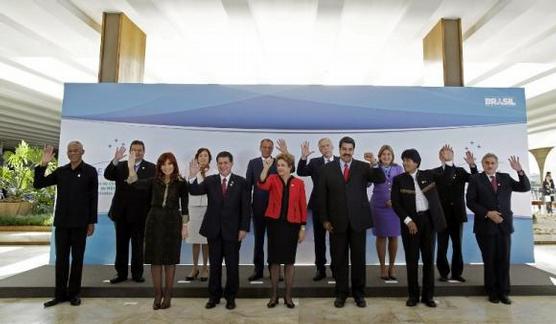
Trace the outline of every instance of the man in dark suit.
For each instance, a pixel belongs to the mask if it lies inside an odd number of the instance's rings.
[[[406,262],[409,298],[406,303],[407,306],[416,306],[420,295],[418,279],[418,269],[419,253],[421,254],[423,266],[423,287],[420,301],[430,307],[436,307],[436,303],[433,298],[434,294],[434,252],[435,232],[442,232],[446,227],[446,223],[432,171],[424,171],[418,170],[421,160],[419,153],[414,149],[407,149],[402,154],[403,165],[405,172],[395,177],[393,182],[391,194],[392,205],[401,222],[401,230]]]
[[[36,166],[33,186],[38,189],[56,185],[57,189],[54,220],[54,232],[56,263],[55,268],[56,286],[54,299],[44,303],[44,307],[50,307],[69,300],[72,306],[77,306],[81,304],[80,293],[82,275],[83,261],[87,237],[93,234],[97,220],[98,186],[98,175],[96,169],[82,160],[84,152],[82,143],[74,140],[67,145],[67,154],[69,163],[56,169],[45,177],[46,167],[55,154],[52,146],[45,146],[42,156],[40,165]],[[70,270],[70,252],[71,254],[71,273]]]
[[[128,277],[129,247],[131,240],[131,272],[133,280],[137,282],[144,282],[143,273],[143,246],[146,216],[150,205],[149,192],[143,189],[139,189],[130,185],[125,181],[129,174],[127,161],[118,162],[125,157],[125,146],[117,148],[113,159],[105,169],[104,176],[107,180],[115,181],[115,191],[108,215],[115,225],[116,239],[116,248],[115,267],[117,275],[109,281],[113,284],[125,281]],[[144,142],[135,139],[130,146],[130,151],[134,152],[136,157],[135,170],[140,180],[155,177],[156,168],[154,164],[143,159],[145,152]]]
[[[444,145],[439,152],[439,159],[443,165],[432,170],[435,177],[435,181],[446,220],[447,224],[447,228],[443,231],[438,233],[438,248],[437,252],[436,263],[440,276],[439,281],[448,281],[448,275],[451,271],[451,279],[463,282],[466,280],[462,277],[463,270],[462,241],[463,223],[467,222],[467,214],[464,197],[465,184],[469,181],[471,175],[477,173],[474,156],[471,152],[467,151],[465,159],[471,170],[471,174],[463,168],[454,166],[454,153],[452,147]],[[452,243],[452,255],[451,270],[447,257],[448,246],[450,238]]]
[[[266,229],[266,224],[264,214],[266,210],[268,202],[268,191],[261,190],[257,186],[257,182],[263,169],[263,161],[271,159],[274,145],[272,140],[266,138],[260,141],[260,148],[261,156],[253,159],[249,161],[246,174],[246,179],[250,194],[252,191],[251,206],[251,211],[253,219],[254,245],[253,260],[254,268],[254,272],[249,276],[248,280],[253,281],[261,279],[263,275],[265,261],[264,260],[264,245]],[[269,175],[277,173],[275,162],[273,164],[269,171]]]
[[[224,151],[219,153],[216,158],[219,174],[206,177],[202,183],[198,184],[195,176],[199,171],[199,167],[195,159],[190,164],[190,195],[208,195],[208,206],[199,233],[207,238],[209,247],[210,274],[209,279],[209,300],[205,306],[208,309],[213,308],[219,303],[222,296],[226,299],[226,309],[232,309],[236,307],[235,300],[239,287],[239,252],[242,241],[249,230],[250,223],[249,190],[246,180],[242,177],[231,173],[233,162],[233,156],[228,152]],[[223,292],[222,287],[222,263],[225,259],[227,276],[226,285]]]
[[[490,302],[497,303],[512,304],[509,297],[510,289],[510,280],[509,276],[510,264],[511,235],[514,231],[513,224],[513,213],[511,209],[511,196],[513,191],[520,192],[526,192],[530,190],[530,183],[522,168],[518,158],[514,156],[509,158],[510,167],[518,173],[519,181],[515,181],[509,174],[497,172],[498,160],[496,155],[489,153],[482,158],[483,173],[472,175],[467,192],[467,206],[475,213],[473,230],[480,248],[484,265],[484,284]]]
[[[339,158],[333,155],[333,146],[330,138],[323,138],[319,140],[318,145],[321,156],[312,159],[307,163],[308,156],[315,152],[310,150],[308,142],[304,142],[301,147],[301,157],[298,163],[297,174],[303,177],[310,176],[313,183],[313,189],[310,196],[308,207],[311,211],[313,223],[314,245],[316,273],[312,280],[319,281],[326,278],[326,231],[323,226],[319,216],[319,212],[317,203],[318,199],[318,190],[320,174],[324,165],[330,162],[334,162],[338,163]]]
[[[351,255],[351,273],[352,295],[358,307],[366,307],[365,295],[366,269],[366,232],[372,225],[372,221],[369,202],[367,195],[367,186],[369,182],[380,183],[385,181],[384,173],[376,167],[372,167],[367,163],[353,159],[355,143],[351,137],[344,137],[339,141],[340,159],[336,162],[326,164],[321,171],[318,190],[320,218],[324,227],[330,234],[332,263],[334,276],[336,281],[334,306],[339,308],[344,306],[347,297],[349,293],[349,255]],[[371,153],[365,153],[365,159],[378,166]]]

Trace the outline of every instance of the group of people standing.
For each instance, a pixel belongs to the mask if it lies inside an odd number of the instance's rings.
[[[455,165],[453,148],[445,144],[439,151],[440,167],[429,170],[420,170],[421,156],[414,148],[401,153],[402,166],[396,164],[394,150],[388,144],[381,147],[376,158],[372,153],[364,153],[364,161],[354,159],[355,141],[346,135],[339,142],[339,156],[335,156],[331,139],[323,138],[317,143],[321,156],[309,159],[312,152],[308,142],[301,143],[301,156],[297,165],[284,140],[277,140],[278,156],[272,157],[274,142],[267,138],[260,142],[261,156],[250,160],[245,178],[232,172],[234,158],[230,152],[220,151],[216,157],[216,169],[211,168],[212,155],[208,148],[200,148],[190,162],[188,177],[181,175],[175,155],[169,152],[160,155],[156,164],[144,160],[145,144],[137,139],[131,143],[127,161],[123,161],[126,149],[119,147],[103,176],[117,184],[109,214],[115,225],[116,239],[116,275],[110,282],[116,284],[128,279],[129,247],[131,241],[131,278],[137,282],[143,282],[143,264],[150,264],[154,291],[153,309],[170,308],[176,267],[179,263],[182,239],[193,245],[193,267],[186,279],[208,281],[210,298],[204,307],[213,309],[224,297],[227,309],[234,309],[239,286],[239,254],[242,241],[253,224],[255,242],[253,255],[254,271],[249,277],[250,281],[261,280],[265,270],[264,242],[267,237],[267,264],[272,285],[271,297],[267,305],[270,309],[279,303],[278,288],[280,281],[285,280],[284,305],[293,309],[292,292],[297,245],[304,240],[308,209],[312,213],[316,271],[313,281],[326,279],[326,232],[330,235],[331,275],[335,281],[335,307],[343,307],[350,292],[357,306],[365,307],[367,229],[373,227],[380,264],[380,277],[385,280],[396,280],[397,238],[401,235],[406,258],[409,297],[405,305],[414,306],[420,301],[430,307],[437,307],[434,298],[434,253],[436,236],[439,240],[436,261],[441,281],[454,280],[463,282],[462,231],[467,218],[464,190],[467,182],[467,206],[475,213],[474,232],[483,257],[485,287],[491,302],[509,304],[509,263],[512,226],[511,191],[529,191],[530,186],[517,157],[509,158],[510,166],[518,173],[519,182],[505,173],[497,172],[498,158],[489,152],[482,159],[483,173],[478,172],[473,154],[467,151],[465,158],[471,173]],[[35,188],[56,185],[58,189],[55,217],[56,271],[56,296],[45,304],[45,308],[66,301],[79,306],[82,264],[87,234],[92,236],[97,218],[98,183],[96,169],[82,161],[83,145],[76,140],[68,144],[68,164],[45,176],[46,165],[53,159],[53,147],[45,146],[41,163],[35,170]],[[311,177],[313,188],[307,205],[304,181],[292,174],[296,171],[299,177]],[[420,257],[423,264],[422,290],[418,282],[418,263]],[[222,287],[222,261],[226,263],[226,285]],[[452,259],[450,264],[446,256],[450,239],[452,243]],[[371,186],[373,194],[369,202],[366,190]],[[70,252],[72,256],[71,276],[68,272]],[[386,266],[386,249],[390,258]],[[202,253],[202,268],[198,263]]]

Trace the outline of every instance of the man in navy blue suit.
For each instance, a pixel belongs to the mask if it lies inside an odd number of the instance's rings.
[[[483,173],[472,175],[467,192],[467,205],[474,213],[474,232],[482,255],[484,266],[484,284],[490,303],[497,303],[512,304],[509,297],[510,289],[510,259],[511,235],[514,231],[513,224],[513,213],[511,209],[511,196],[513,191],[520,192],[526,192],[530,190],[530,183],[522,168],[518,158],[514,156],[510,157],[509,161],[511,168],[517,172],[520,181],[515,181],[509,174],[497,172],[498,164],[498,159],[495,154],[489,153],[482,158]]]
[[[220,299],[223,295],[226,300],[226,308],[231,310],[236,307],[235,300],[239,287],[239,252],[242,241],[249,230],[250,221],[249,198],[249,189],[244,178],[231,172],[233,164],[233,157],[231,153],[225,151],[218,153],[216,158],[219,174],[208,176],[202,183],[198,184],[195,176],[199,171],[199,164],[194,159],[190,164],[190,185],[189,190],[191,195],[207,195],[208,205],[199,233],[207,238],[209,247],[210,270],[209,283],[209,300],[205,306],[208,309],[213,308],[220,303]],[[222,260],[226,261],[226,287],[222,290]]]
[[[316,273],[312,280],[319,281],[326,278],[326,232],[319,217],[318,203],[318,187],[320,174],[323,166],[330,162],[338,162],[338,157],[333,155],[333,146],[330,138],[321,138],[318,143],[319,150],[321,154],[321,157],[312,158],[308,163],[308,156],[315,152],[310,150],[308,142],[304,142],[301,146],[301,157],[298,163],[297,174],[303,177],[310,176],[313,183],[313,189],[310,196],[308,207],[311,211],[313,222],[314,245]]]

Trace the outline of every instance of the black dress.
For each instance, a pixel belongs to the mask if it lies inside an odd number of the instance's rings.
[[[280,211],[280,217],[277,219],[273,219],[266,217],[268,236],[268,264],[294,264],[295,262],[300,228],[302,224],[295,224],[287,221],[287,217],[289,197],[289,188],[293,177],[289,178],[286,185],[281,177],[280,177],[283,187],[283,192]]]
[[[151,194],[151,200],[150,209],[146,218],[144,246],[144,261],[147,264],[162,265],[174,265],[180,262],[181,243],[182,215],[188,215],[188,197],[187,182],[180,178],[170,181],[167,185],[162,179],[156,178],[135,181],[132,185],[136,186],[150,188]]]

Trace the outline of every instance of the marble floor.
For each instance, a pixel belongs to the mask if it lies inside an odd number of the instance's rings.
[[[282,304],[273,309],[266,309],[266,299],[237,299],[237,309],[231,311],[226,310],[222,304],[212,310],[204,310],[205,299],[174,299],[171,309],[154,311],[150,308],[153,300],[142,298],[85,298],[81,306],[75,307],[66,303],[47,309],[43,308],[44,299],[31,298],[21,299],[0,299],[0,323],[183,323],[310,323],[528,323],[551,323],[556,317],[556,298],[552,296],[514,296],[512,306],[488,303],[484,297],[437,297],[438,307],[434,310],[421,305],[413,308],[405,307],[405,298],[367,298],[368,308],[358,309],[350,298],[344,309],[335,309],[330,298],[312,298],[294,299],[297,307],[291,311]],[[10,247],[2,246],[0,250],[0,278],[47,263],[48,247]],[[536,266],[542,269],[556,274],[556,246],[552,245],[535,246]]]

